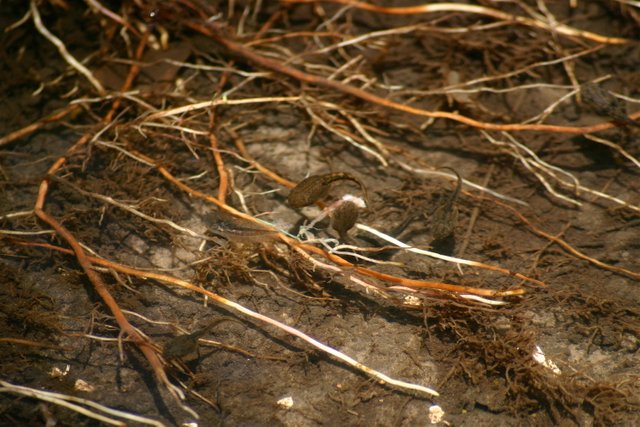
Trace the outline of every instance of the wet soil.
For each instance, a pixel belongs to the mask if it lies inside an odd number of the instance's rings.
[[[185,404],[199,415],[198,425],[289,426],[430,426],[429,409],[437,404],[446,412],[439,425],[637,425],[640,420],[640,182],[638,131],[625,123],[595,134],[619,145],[625,153],[577,134],[515,131],[511,135],[544,162],[573,175],[584,187],[616,197],[624,203],[551,184],[577,205],[551,194],[533,172],[541,172],[513,156],[514,148],[490,141],[508,141],[510,136],[440,119],[431,122],[272,73],[247,78],[247,73],[264,70],[174,19],[183,2],[166,2],[148,45],[169,34],[168,48],[145,53],[145,66],[110,127],[96,126],[112,104],[98,96],[29,22],[1,35],[0,137],[37,121],[78,98],[83,108],[0,148],[0,381],[75,396],[174,426],[194,420],[158,382],[140,350],[126,338],[74,256],[35,243],[68,248],[68,243],[32,213],[40,184],[57,158],[69,156],[52,180],[44,208],[96,256],[142,270],[160,272],[183,279],[298,329],[386,375],[437,389],[438,398],[405,391],[378,382],[283,332],[183,289],[101,267],[96,268],[131,323],[161,348],[176,336],[195,331],[222,315],[233,318],[206,331],[195,355],[166,368],[171,381],[186,390]],[[627,114],[639,111],[640,54],[638,9],[614,1],[547,4],[558,21],[588,31],[632,40],[624,45],[603,44],[529,27],[506,24],[470,32],[446,32],[433,29],[488,24],[496,20],[467,14],[386,15],[328,4],[286,6],[269,2],[256,12],[239,0],[231,18],[226,3],[206,3],[232,28],[244,27],[243,43],[279,12],[264,37],[276,40],[253,48],[284,62],[283,52],[310,52],[291,59],[291,66],[325,76],[358,54],[362,57],[338,77],[353,75],[350,85],[363,86],[365,76],[378,78],[367,90],[419,108],[456,112],[489,123],[519,123],[538,114],[567,91],[558,87],[571,85],[568,68],[580,83],[604,77],[603,88],[628,97]],[[347,172],[367,188],[371,209],[361,211],[358,221],[389,233],[409,218],[400,237],[410,245],[506,268],[544,282],[545,288],[507,275],[389,249],[371,256],[398,264],[378,264],[350,258],[355,264],[400,277],[500,290],[524,287],[525,295],[499,299],[509,304],[494,306],[435,292],[419,294],[416,303],[400,291],[384,298],[351,280],[354,270],[330,271],[310,263],[296,251],[266,236],[235,237],[214,232],[210,217],[216,206],[179,190],[159,172],[158,164],[199,191],[217,197],[220,178],[209,143],[207,110],[157,123],[183,126],[139,126],[150,105],[160,110],[208,100],[218,92],[224,69],[229,99],[306,95],[294,101],[217,107],[215,133],[231,182],[227,204],[295,234],[302,221],[321,212],[316,206],[294,209],[286,203],[289,190],[242,159],[235,143],[239,137],[257,163],[296,183],[312,174]],[[41,4],[42,20],[76,58],[84,59],[108,90],[118,90],[126,76],[133,47],[118,36],[119,26],[89,11],[84,2],[70,2],[66,12],[53,2]],[[0,425],[102,425],[78,412],[9,391],[0,387]],[[453,237],[435,243],[430,234],[430,213],[455,189],[455,179],[416,171],[445,167],[510,199],[505,201],[465,185],[455,204],[458,214]],[[567,63],[540,67],[485,84],[500,89],[535,83],[550,84],[527,90],[448,95],[437,91],[453,82],[500,75],[592,47],[600,47]],[[432,26],[324,54],[310,37],[283,37],[299,30],[332,32],[323,45],[341,40],[335,33],[361,34],[420,23]],[[611,120],[571,98],[558,106],[544,122],[566,126],[585,126]],[[142,22],[149,8],[114,2],[107,5],[133,22]],[[197,238],[108,202],[102,194],[154,218],[168,219],[201,235]],[[356,182],[334,182],[324,202],[331,203],[347,193],[362,195]],[[0,29],[20,20],[29,6],[11,2],[0,18]],[[384,242],[352,228],[348,237],[359,247],[383,247]],[[67,151],[85,132],[104,131],[71,155]],[[339,237],[326,220],[314,230],[315,238]],[[561,373],[533,360],[538,346]],[[505,205],[513,207],[549,237],[537,233]],[[366,133],[382,142],[387,152],[366,141]],[[504,3],[504,12],[523,14],[521,7]],[[553,241],[556,236],[596,263]],[[206,71],[168,60],[215,67]],[[156,160],[156,165],[139,160],[134,151]],[[287,396],[294,400],[290,409],[277,402]],[[361,134],[349,115],[366,129]],[[499,2],[478,2],[496,8]]]

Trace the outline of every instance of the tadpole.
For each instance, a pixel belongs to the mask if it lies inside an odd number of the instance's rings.
[[[591,82],[589,82],[582,85],[580,89],[584,103],[590,107],[595,112],[600,115],[605,116],[621,123],[640,127],[640,123],[636,122],[628,117],[625,103],[611,94],[600,86]]]
[[[261,243],[273,239],[277,236],[277,231],[259,227],[248,221],[240,219],[221,211],[218,211],[209,213],[205,216],[205,220],[209,229],[212,233],[225,239],[231,242],[244,243]]]
[[[458,172],[453,169],[445,166],[443,169],[447,169],[453,172],[457,178],[457,183],[453,192],[447,197],[442,196],[431,218],[431,231],[434,241],[441,241],[452,235],[456,226],[458,217],[458,210],[455,204],[460,192],[462,184],[462,179]]]
[[[298,208],[308,206],[327,196],[330,189],[331,183],[340,180],[349,180],[358,184],[363,191],[365,196],[365,200],[368,200],[367,191],[365,187],[360,180],[349,174],[344,172],[335,172],[330,174],[313,175],[306,178],[299,182],[290,192],[288,196],[288,203],[291,207]]]
[[[192,359],[197,358],[199,346],[198,340],[208,332],[212,328],[225,321],[239,321],[230,317],[222,317],[220,318],[216,318],[207,325],[189,334],[180,335],[173,338],[166,343],[163,350],[163,355],[166,360],[185,359]]]
[[[333,229],[337,231],[341,240],[346,243],[350,242],[351,240],[347,233],[355,224],[359,215],[359,208],[356,203],[347,200],[343,202],[336,208],[332,214],[332,220],[331,224]]]

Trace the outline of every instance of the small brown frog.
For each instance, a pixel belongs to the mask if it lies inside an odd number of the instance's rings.
[[[431,233],[434,241],[441,241],[452,235],[456,226],[458,217],[458,210],[455,204],[460,192],[462,185],[462,179],[456,170],[446,167],[442,168],[452,171],[457,176],[457,184],[453,193],[446,198],[442,195],[431,217]]]
[[[336,208],[332,214],[332,219],[331,224],[333,229],[337,231],[341,241],[347,243],[351,243],[352,239],[348,236],[348,232],[355,224],[359,215],[359,208],[356,203],[347,200],[343,202]]]
[[[640,126],[640,123],[636,122],[627,116],[625,103],[614,96],[600,86],[591,82],[589,82],[582,85],[580,90],[582,94],[583,100],[593,111],[600,115],[610,118],[619,123],[634,126]]]
[[[327,196],[329,192],[332,183],[339,180],[348,180],[357,183],[363,191],[365,196],[365,200],[368,200],[366,188],[361,181],[349,174],[344,172],[336,172],[327,174],[309,176],[297,184],[290,192],[287,199],[290,206],[296,208],[308,206]]]

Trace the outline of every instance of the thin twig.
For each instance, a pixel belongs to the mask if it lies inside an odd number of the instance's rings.
[[[155,420],[108,407],[87,399],[85,399],[74,396],[44,391],[17,385],[4,381],[0,380],[0,392],[8,392],[15,393],[45,401],[67,408],[91,418],[104,422],[111,425],[122,426],[127,426],[124,422],[113,419],[92,411],[75,403],[87,406],[110,415],[115,416],[138,423],[160,427],[164,427],[166,425]]]
[[[583,259],[601,268],[621,274],[632,278],[636,280],[640,280],[640,273],[629,270],[624,268],[611,265],[590,257],[572,246],[561,238],[548,233],[535,226],[527,218],[514,208],[498,201],[494,202],[510,211],[533,232],[547,239],[556,243],[573,255],[581,259]]]
[[[322,1],[332,3],[346,5],[364,10],[380,13],[398,15],[404,15],[426,13],[451,12],[462,12],[487,16],[506,21],[543,29],[568,36],[580,37],[600,43],[615,44],[625,44],[631,42],[631,40],[614,37],[608,37],[582,30],[577,29],[558,23],[553,26],[546,22],[540,20],[509,14],[499,10],[487,7],[476,5],[449,3],[443,3],[427,4],[415,6],[399,7],[383,7],[359,1],[351,0],[281,0],[285,3],[318,3]]]
[[[615,127],[615,123],[605,122],[591,126],[577,127],[542,124],[498,124],[480,121],[455,113],[440,111],[430,111],[395,102],[380,96],[375,95],[362,89],[320,76],[307,73],[286,65],[281,62],[261,55],[253,51],[242,44],[231,40],[222,33],[222,29],[213,24],[203,25],[191,22],[187,24],[192,28],[210,37],[231,51],[260,66],[311,84],[317,85],[348,94],[372,103],[388,108],[423,117],[447,119],[481,129],[503,131],[527,131],[552,132],[574,134],[582,134],[602,131]],[[640,111],[629,117],[633,119],[640,116]],[[201,108],[212,104],[204,103]]]
[[[36,4],[36,0],[30,0],[30,8],[34,23],[38,31],[53,44],[57,47],[60,53],[68,64],[75,69],[88,80],[100,95],[105,95],[106,91],[102,85],[93,75],[89,69],[88,69],[71,55],[62,41],[51,33],[43,24]]]
[[[215,301],[224,306],[271,325],[299,338],[326,353],[369,375],[382,381],[402,389],[419,391],[434,396],[440,395],[435,390],[416,384],[394,379],[361,363],[350,357],[322,343],[294,328],[271,318],[251,310],[237,303],[212,292],[177,278],[157,273],[139,270],[99,258],[87,256],[89,262],[107,267],[123,273],[174,285],[203,295]],[[31,243],[25,242],[21,244],[48,248],[70,254],[70,250],[47,244]]]
[[[477,261],[468,260],[449,256],[413,247],[373,228],[362,224],[356,224],[356,228],[365,231],[399,247],[407,250],[411,252],[427,256],[456,264],[462,264],[484,269],[498,272],[524,280],[542,286],[546,286],[544,282],[526,276],[520,273],[514,272],[502,267],[487,264]]]
[[[215,126],[215,108],[210,109],[209,140],[219,177],[218,199],[223,205],[225,202],[229,184],[229,179],[227,171],[219,149]]]

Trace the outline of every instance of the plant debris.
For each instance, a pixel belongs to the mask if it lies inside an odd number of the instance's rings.
[[[640,315],[638,283],[640,188],[637,138],[639,45],[636,40],[640,11],[632,2],[543,2],[392,3],[343,0],[86,2],[32,0],[3,7],[0,151],[0,333],[0,425],[184,424],[219,425],[423,425],[428,418],[451,424],[629,425],[640,415]],[[229,324],[207,337],[208,328],[231,316],[243,325]],[[206,343],[209,347],[196,363],[184,363]],[[284,395],[294,404],[273,410]]]

